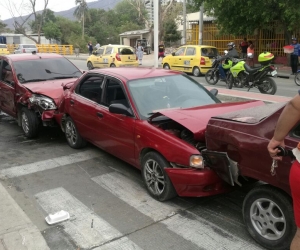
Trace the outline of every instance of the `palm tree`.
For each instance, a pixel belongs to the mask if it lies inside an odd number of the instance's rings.
[[[84,38],[84,23],[86,19],[86,17],[89,21],[91,18],[88,9],[88,7],[86,1],[87,0],[75,0],[75,4],[78,5],[73,14],[77,19],[82,21],[82,38]]]

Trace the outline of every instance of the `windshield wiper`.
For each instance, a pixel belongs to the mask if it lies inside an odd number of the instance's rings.
[[[49,70],[50,69],[45,69],[45,71],[49,74],[53,74],[66,75],[65,73],[54,72]],[[77,70],[77,71],[67,74],[68,75],[73,75],[78,72],[83,73],[81,71]]]
[[[60,76],[56,77],[53,77],[46,80],[49,80],[61,79],[74,78],[78,78],[78,76]]]
[[[49,79],[31,79],[29,80],[21,81],[21,83],[35,82],[45,81]]]

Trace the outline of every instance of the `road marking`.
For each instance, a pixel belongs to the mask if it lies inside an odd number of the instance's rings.
[[[59,167],[66,165],[75,163],[88,160],[96,157],[99,156],[99,152],[96,150],[89,150],[65,156],[50,159],[32,163],[27,164],[13,167],[1,170],[0,173],[0,178],[3,179],[12,178],[30,174]]]
[[[99,247],[93,249],[96,250],[143,250],[134,243],[127,238],[125,237],[122,238],[117,240],[116,240]]]
[[[37,201],[40,205],[48,214],[63,210],[67,211],[70,215],[70,219],[59,224],[64,226],[64,231],[73,239],[80,248],[88,249],[99,246],[97,249],[115,249],[113,248],[108,248],[110,245],[116,249],[123,249],[121,245],[117,244],[125,244],[124,246],[132,247],[126,249],[135,249],[139,250],[140,248],[126,237],[122,237],[121,233],[107,222],[96,214],[67,191],[61,187],[36,194]],[[112,240],[116,239],[116,241]]]
[[[155,200],[149,195],[147,194],[146,190],[133,181],[116,172],[112,173],[106,174],[92,178],[92,180],[140,212],[150,217],[155,221],[161,220],[160,222],[167,226],[167,228],[185,239],[190,241],[202,249],[220,249],[224,250],[228,249],[233,250],[248,249],[255,250],[260,248],[238,237],[210,222],[190,212],[184,212],[183,215],[177,214],[180,210],[173,206],[166,203],[159,202]]]

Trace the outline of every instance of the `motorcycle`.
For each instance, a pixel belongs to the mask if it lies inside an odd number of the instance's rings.
[[[295,76],[294,80],[296,85],[300,86],[300,70],[298,70]]]
[[[228,88],[231,89],[233,85],[241,87],[247,87],[248,91],[252,88],[258,88],[259,91],[264,94],[269,94],[274,95],[277,90],[277,86],[274,80],[269,76],[276,77],[277,73],[275,66],[271,64],[271,60],[275,57],[272,53],[268,52],[264,52],[259,55],[258,60],[262,65],[258,67],[251,67],[244,62],[245,61],[240,61],[230,68],[230,72],[227,76],[227,80]]]

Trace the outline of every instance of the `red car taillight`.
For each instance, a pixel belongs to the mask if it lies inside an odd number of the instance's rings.
[[[26,53],[25,49],[21,50],[24,52],[22,53]]]
[[[117,53],[116,55],[116,59],[117,61],[121,61],[120,55]]]
[[[205,58],[203,57],[201,57],[200,61],[200,65],[205,65]]]

